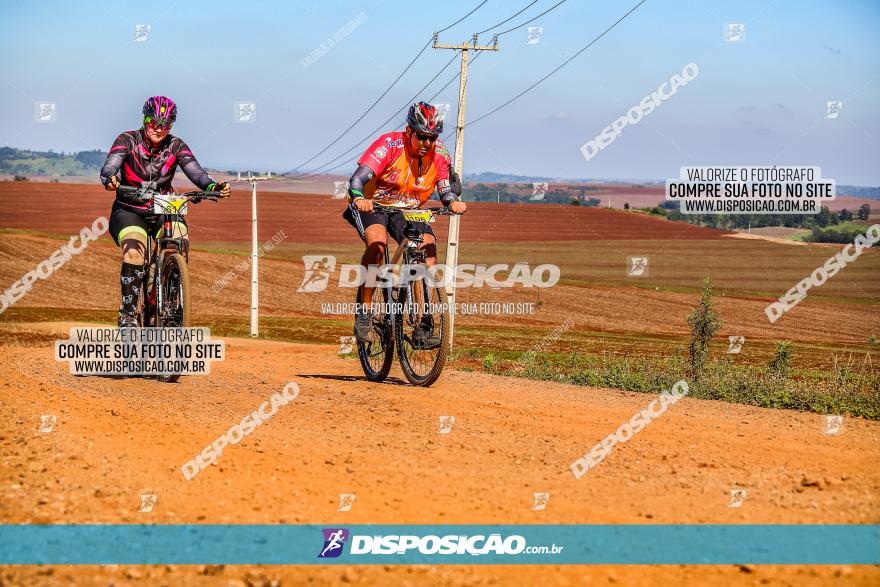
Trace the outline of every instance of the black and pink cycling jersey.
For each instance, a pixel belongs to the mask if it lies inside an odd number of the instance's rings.
[[[177,167],[180,167],[192,183],[202,190],[208,190],[215,181],[200,165],[185,142],[179,138],[169,134],[159,145],[153,145],[144,135],[143,129],[122,132],[114,141],[100,174],[102,184],[106,185],[114,175],[120,175],[120,184],[139,187],[143,184],[152,181],[156,182],[156,189],[161,193],[172,193],[172,181]],[[123,206],[132,210],[146,210],[150,208],[149,204],[139,205],[117,200]]]

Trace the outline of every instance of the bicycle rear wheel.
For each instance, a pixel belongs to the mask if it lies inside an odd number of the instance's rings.
[[[445,288],[430,284],[423,278],[411,282],[412,299],[408,300],[408,288],[400,288],[398,302],[402,310],[396,316],[395,330],[399,362],[407,380],[414,385],[427,387],[433,384],[439,377],[445,365],[449,349],[449,325],[447,296]],[[414,340],[414,332],[418,326],[427,322],[431,324],[434,332],[441,339],[438,347],[426,348]]]
[[[357,341],[358,355],[367,380],[374,382],[380,382],[386,379],[390,371],[393,360],[394,350],[393,324],[390,317],[387,313],[388,289],[381,288],[382,298],[385,303],[381,311],[373,314],[373,321],[374,339],[366,342]],[[356,295],[356,303],[360,303],[360,288]]]
[[[164,255],[162,263],[161,296],[161,305],[157,308],[156,327],[175,327],[184,328],[190,326],[190,279],[186,262],[183,256],[177,252],[169,252]],[[180,379],[181,373],[175,373],[160,376],[159,379],[164,382],[175,382]]]

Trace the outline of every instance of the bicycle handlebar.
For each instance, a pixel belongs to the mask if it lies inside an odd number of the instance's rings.
[[[121,186],[116,187],[116,193],[118,197],[126,198],[130,199],[133,198],[138,201],[145,203],[157,198],[161,201],[162,196],[173,196],[186,198],[188,202],[196,203],[202,199],[214,201],[219,200],[219,192],[210,192],[198,190],[177,194],[178,193],[163,194],[151,189],[143,187],[129,186]]]
[[[374,212],[389,214],[399,213],[403,211],[414,210],[424,210],[432,212],[435,215],[454,215],[458,213],[452,211],[450,207],[446,206],[435,208],[403,208],[392,206],[386,206],[374,203],[373,208]]]

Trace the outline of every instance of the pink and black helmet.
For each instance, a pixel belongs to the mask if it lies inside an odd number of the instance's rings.
[[[443,132],[443,117],[439,111],[433,105],[423,102],[413,103],[409,110],[407,117],[407,124],[414,132],[436,136]]]
[[[170,127],[176,121],[177,113],[177,107],[173,100],[164,96],[154,96],[146,100],[143,107],[144,123],[154,121],[157,125]]]

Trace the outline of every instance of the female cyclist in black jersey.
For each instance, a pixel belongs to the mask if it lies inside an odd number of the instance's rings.
[[[173,193],[171,183],[178,166],[200,190],[219,192],[219,197],[228,197],[230,193],[229,183],[216,183],[200,165],[186,143],[169,132],[178,112],[175,103],[165,96],[155,96],[148,99],[143,106],[143,125],[140,129],[123,132],[115,140],[100,173],[101,181],[108,191],[115,191],[119,185],[140,187],[151,183],[159,193]],[[122,248],[122,263],[120,277],[122,299],[119,311],[119,327],[137,326],[137,299],[143,284],[148,230],[155,232],[162,228],[158,224],[158,215],[153,213],[151,203],[124,200],[118,195],[110,214],[110,232],[118,246]],[[174,236],[184,235],[183,226],[175,222]]]

